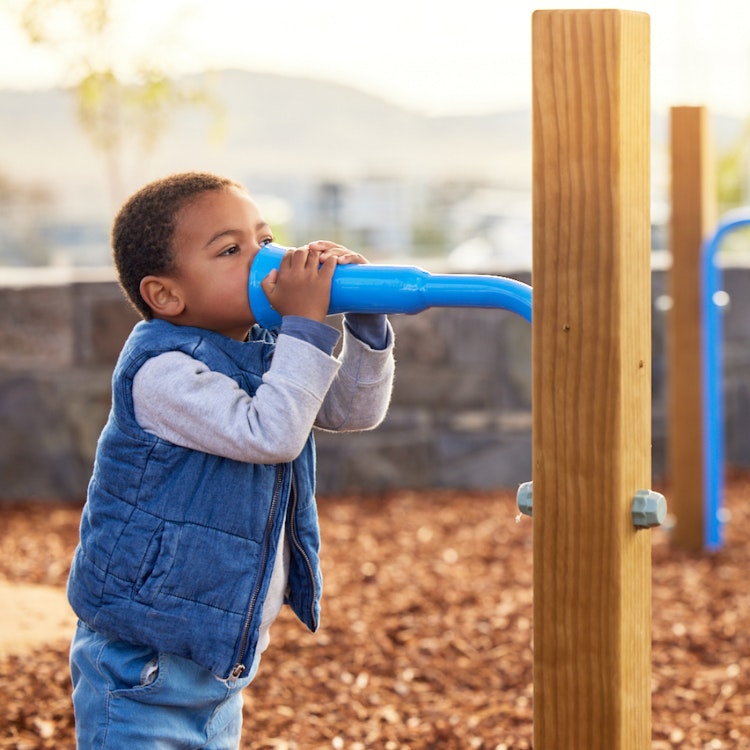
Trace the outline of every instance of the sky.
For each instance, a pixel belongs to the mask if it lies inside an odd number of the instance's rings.
[[[646,12],[651,17],[652,107],[705,104],[715,113],[750,116],[750,0],[621,0],[607,3],[518,0],[362,0],[158,0],[111,0],[114,11],[113,35],[99,54],[125,76],[143,61],[158,65],[167,73],[176,74],[231,67],[311,77],[350,85],[426,114],[463,114],[531,106],[531,14],[537,9],[613,7]],[[69,62],[83,49],[64,13],[50,17],[60,40],[57,52],[28,44],[10,12],[25,0],[0,0],[0,88],[42,88],[66,83],[71,75]]]

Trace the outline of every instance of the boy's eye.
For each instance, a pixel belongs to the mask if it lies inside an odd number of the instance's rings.
[[[263,247],[267,246],[273,242],[273,238],[272,237],[268,237],[263,239],[260,241],[260,246]]]
[[[239,246],[235,245],[233,245],[223,250],[220,254],[220,256],[237,254],[236,253],[240,250]]]

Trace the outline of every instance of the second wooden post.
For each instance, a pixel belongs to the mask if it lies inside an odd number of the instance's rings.
[[[716,224],[717,218],[713,157],[708,110],[704,107],[672,107],[671,112],[671,187],[672,209],[670,232],[672,266],[669,279],[673,304],[669,314],[669,334],[668,451],[671,494],[671,511],[677,518],[672,540],[676,546],[695,552],[704,549],[704,458],[705,442],[702,409],[703,390],[701,356],[702,337],[701,292],[701,253],[703,241]]]

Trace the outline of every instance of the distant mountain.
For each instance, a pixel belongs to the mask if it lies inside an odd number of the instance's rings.
[[[222,108],[223,136],[212,139],[213,115],[206,110],[192,109],[176,112],[172,125],[151,156],[131,159],[127,167],[128,190],[160,174],[187,169],[206,169],[235,176],[252,187],[253,178],[345,179],[370,176],[407,178],[427,182],[439,180],[486,180],[506,187],[528,189],[531,182],[531,115],[529,111],[498,112],[481,116],[451,117],[426,117],[344,85],[294,77],[233,70],[184,80],[188,83],[209,85]],[[112,206],[107,196],[103,158],[92,147],[76,121],[73,96],[61,89],[41,92],[0,91],[0,174],[17,181],[44,183],[54,190],[61,213],[83,216],[111,215]],[[664,158],[668,126],[666,113],[654,113],[653,150]],[[718,123],[716,137],[727,143],[738,137],[742,124],[731,120]]]
[[[186,83],[208,85],[221,107],[221,138],[211,137],[216,123],[208,109],[185,109],[177,112],[168,131],[151,156],[130,161],[129,180],[131,189],[160,174],[187,169],[208,169],[251,181],[254,176],[298,177],[302,179],[343,179],[366,176],[400,176],[422,180],[451,179],[499,180],[508,185],[530,184],[530,113],[512,112],[473,117],[426,117],[344,85],[263,73],[228,71],[216,74],[185,79]],[[72,94],[62,90],[24,92],[0,90],[0,173],[20,181],[45,183],[56,191],[65,210],[84,212],[107,210],[103,159],[91,146],[76,119]]]

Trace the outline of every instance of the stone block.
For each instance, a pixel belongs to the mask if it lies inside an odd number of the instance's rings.
[[[0,370],[18,371],[56,369],[70,366],[74,359],[74,338],[73,305],[70,287],[64,285],[21,288],[0,286]]]

